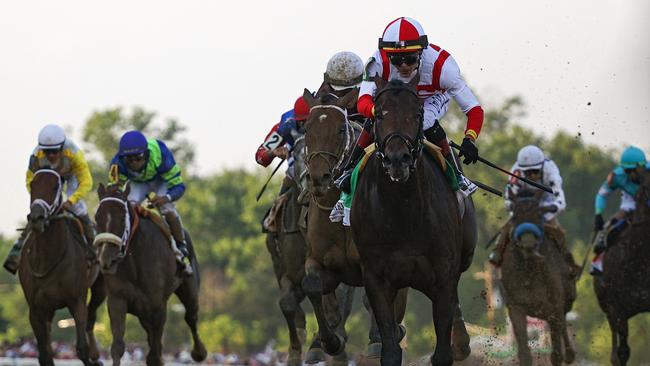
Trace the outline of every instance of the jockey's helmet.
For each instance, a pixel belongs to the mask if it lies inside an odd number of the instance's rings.
[[[359,56],[352,52],[342,51],[333,55],[328,61],[326,71],[324,74],[324,81],[329,84],[333,89],[338,91],[356,87],[361,84],[364,68],[363,62]]]
[[[541,169],[545,159],[545,156],[543,150],[537,146],[533,145],[527,145],[521,149],[518,153],[517,158],[517,162],[519,166],[520,170],[524,171],[531,170],[537,170]]]
[[[294,104],[294,117],[296,121],[303,121],[307,119],[309,115],[310,109],[309,105],[307,103],[302,96],[298,98],[297,99]]]
[[[65,142],[66,138],[65,132],[62,127],[53,124],[49,124],[42,128],[38,136],[38,145],[39,149],[51,150],[60,149],[62,148]]]
[[[646,166],[647,162],[644,152],[640,149],[634,146],[628,146],[623,152],[620,158],[620,166],[626,169],[633,169],[639,166]]]
[[[124,156],[141,154],[147,152],[148,149],[146,137],[139,131],[134,130],[124,133],[122,136],[119,143],[119,156]]]
[[[379,48],[389,53],[404,52],[418,52],[428,47],[428,41],[427,36],[419,22],[409,17],[400,17],[389,23],[385,29],[381,38],[379,38]]]

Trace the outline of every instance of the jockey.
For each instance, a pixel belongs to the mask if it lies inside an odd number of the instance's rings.
[[[556,216],[566,209],[566,201],[562,186],[563,181],[558,167],[553,160],[547,158],[542,149],[534,145],[528,145],[519,150],[515,164],[511,167],[511,173],[545,185],[551,187],[553,193],[544,192],[540,202],[540,207],[545,207],[544,219],[545,225],[562,230]],[[505,194],[505,208],[512,215],[514,207],[514,199],[522,189],[535,190],[539,189],[511,176],[506,187]],[[502,256],[509,239],[511,226],[507,224],[502,229],[499,242],[489,256],[489,261],[497,267],[501,264]],[[573,258],[566,245],[565,241],[561,240],[557,245],[569,264],[576,267]]]
[[[66,138],[65,132],[60,126],[51,124],[41,129],[38,136],[38,146],[33,150],[26,175],[26,183],[28,191],[35,172],[42,168],[51,168],[60,173],[66,184],[66,190],[67,200],[62,203],[61,208],[71,212],[80,220],[86,239],[88,259],[93,259],[95,255],[92,245],[95,235],[94,225],[88,214],[87,206],[83,199],[92,187],[92,178],[87,163],[81,150],[70,139]],[[30,231],[28,226],[22,233],[13,246],[4,264],[5,268],[13,274],[17,271],[21,250],[27,236]]]
[[[258,148],[255,155],[256,162],[263,167],[269,166],[275,157],[288,160],[287,176],[291,177],[293,173],[293,159],[291,156],[291,149],[296,139],[304,134],[303,124],[309,115],[309,107],[303,98],[299,97],[294,104],[294,108],[282,114],[280,121],[273,126],[263,142]],[[280,193],[284,193],[288,188],[283,181],[282,189]]]
[[[185,187],[179,166],[176,163],[172,153],[162,141],[151,138],[147,138],[139,131],[132,130],[124,133],[119,142],[119,152],[112,158],[109,179],[110,184],[122,184],[130,180],[130,192],[128,197],[129,201],[142,202],[150,192],[155,193],[155,197],[151,198],[152,204],[158,208],[168,224],[177,249],[181,252],[182,256],[179,260],[183,264],[183,272],[188,275],[192,273],[191,265],[183,260],[188,259],[189,255],[180,216],[177,211],[174,202],[181,198],[185,191]]]
[[[640,149],[631,145],[625,149],[621,155],[619,164],[614,170],[610,172],[598,191],[595,200],[595,217],[594,228],[597,232],[594,250],[596,256],[592,262],[591,275],[597,275],[602,273],[602,263],[603,257],[608,241],[623,231],[628,225],[628,220],[636,208],[635,196],[640,186],[642,174],[644,170],[650,170],[650,163],[647,162],[644,152]],[[621,190],[621,200],[619,210],[606,224],[602,215],[606,207],[607,199],[609,194],[619,189]]]
[[[397,79],[408,83],[414,76],[419,75],[418,94],[423,101],[424,109],[424,135],[430,141],[441,147],[443,155],[456,169],[462,194],[469,197],[478,187],[462,175],[453,158],[445,132],[438,122],[448,110],[450,98],[454,99],[468,118],[464,136],[459,155],[465,157],[464,164],[476,163],[478,156],[478,150],[475,144],[483,123],[483,110],[476,98],[461,76],[459,68],[454,59],[446,50],[429,43],[423,28],[416,20],[406,17],[400,17],[389,23],[379,41],[379,47],[366,64],[357,107],[358,111],[365,117],[374,118],[374,95],[377,88],[373,79],[377,75],[387,81]],[[357,144],[361,150],[373,142],[369,131],[364,131],[359,138]],[[341,188],[345,191],[346,185],[342,179]]]

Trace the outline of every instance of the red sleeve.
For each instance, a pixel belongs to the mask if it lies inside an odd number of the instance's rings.
[[[374,118],[373,112],[372,110],[374,106],[374,102],[371,95],[367,94],[363,94],[358,100],[357,105],[357,111],[365,117],[368,118]]]
[[[271,151],[266,145],[271,135],[278,130],[280,123],[276,123],[266,136],[264,141],[258,148],[255,155],[256,162],[262,166],[266,167],[273,161],[274,157],[270,152]]]
[[[483,124],[484,116],[484,112],[481,106],[475,106],[466,113],[467,118],[468,118],[467,122],[467,126],[465,132],[465,136],[470,135],[475,141],[478,136],[481,130]]]

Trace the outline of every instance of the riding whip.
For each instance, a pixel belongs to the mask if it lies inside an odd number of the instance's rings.
[[[256,197],[256,202],[259,201],[259,200],[261,196],[264,192],[271,179],[286,159],[282,159],[280,162],[273,171],[259,192]]]
[[[549,193],[554,194],[551,188],[547,186],[540,183],[535,182],[524,177],[521,177],[514,174],[479,156],[477,160],[495,169],[513,177],[542,190]],[[449,141],[450,145],[455,149],[460,150],[460,146],[453,141]]]

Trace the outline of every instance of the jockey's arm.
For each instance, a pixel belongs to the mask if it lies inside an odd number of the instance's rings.
[[[544,183],[551,187],[553,191],[553,199],[552,203],[557,207],[557,213],[564,211],[566,208],[566,200],[564,192],[562,186],[563,181],[558,167],[551,159],[545,162],[543,169],[544,179]]]
[[[38,160],[36,156],[32,154],[30,157],[28,168],[26,172],[26,183],[27,191],[31,193],[31,180],[32,182],[34,176],[34,172],[38,169]]]
[[[182,177],[180,168],[177,163],[176,163],[172,153],[162,141],[158,141],[161,152],[161,161],[160,166],[156,168],[161,177],[167,183],[167,195],[171,201],[175,201],[182,197],[185,191],[185,185]]]
[[[285,140],[282,136],[278,131],[281,121],[280,123],[275,124],[271,130],[267,135],[264,141],[258,148],[255,155],[256,162],[260,165],[266,167],[271,164],[271,163],[275,157],[273,150],[278,147],[285,145]]]
[[[74,151],[72,150],[64,152],[70,154],[71,165],[72,173],[76,178],[78,182],[78,186],[76,190],[68,199],[72,204],[75,204],[86,196],[91,189],[93,182],[88,165],[83,153],[79,148]]]
[[[484,112],[478,100],[465,82],[460,73],[459,67],[453,57],[449,56],[445,61],[441,71],[440,82],[440,87],[444,89],[456,102],[462,111],[467,117],[467,124],[464,132],[466,137],[470,137],[472,140],[476,140],[482,128],[484,117]]]
[[[602,215],[606,207],[607,203],[607,198],[611,192],[617,189],[611,185],[613,182],[613,177],[614,173],[610,172],[607,179],[603,182],[598,191],[595,198],[595,215]]]

